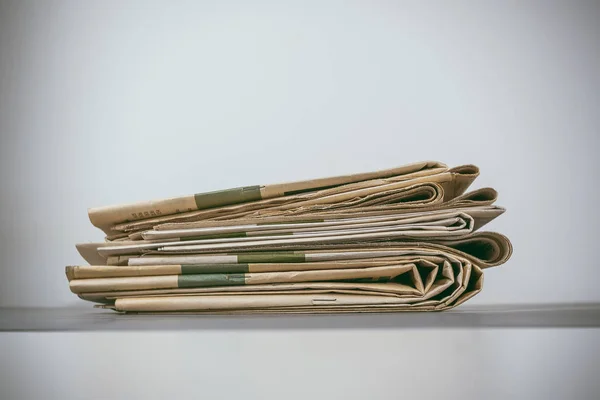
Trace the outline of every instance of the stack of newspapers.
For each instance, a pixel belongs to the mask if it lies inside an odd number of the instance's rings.
[[[473,164],[450,168],[439,162],[427,161],[385,170],[278,184],[251,186],[152,201],[88,209],[91,223],[106,233],[106,242],[78,244],[77,249],[89,265],[67,266],[66,273],[71,291],[83,299],[98,303],[100,307],[126,312],[182,312],[238,314],[426,311],[445,310],[463,303],[482,291],[483,270],[507,262],[513,248],[506,236],[493,232],[480,232],[480,228],[504,212],[503,208],[496,206],[497,192],[490,188],[467,191],[480,172]]]

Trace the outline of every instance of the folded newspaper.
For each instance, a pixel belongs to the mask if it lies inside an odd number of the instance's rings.
[[[130,204],[88,209],[90,221],[106,233],[106,242],[77,244],[77,249],[89,265],[66,266],[70,290],[81,298],[120,312],[187,312],[213,314],[376,312],[445,310],[458,306],[481,291],[483,282],[483,269],[503,264],[511,257],[512,246],[508,238],[496,232],[479,232],[480,228],[503,213],[504,209],[494,205],[498,193],[490,187],[467,192],[480,170],[471,164],[449,169],[444,163],[428,161],[386,170],[279,184],[259,185]]]

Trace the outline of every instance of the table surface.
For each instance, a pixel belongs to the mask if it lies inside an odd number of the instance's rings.
[[[407,328],[513,328],[600,327],[600,303],[573,303],[571,304],[529,304],[482,306],[463,306],[458,309],[444,312],[368,314],[294,315],[266,315],[224,316],[189,314],[121,314],[109,310],[78,308],[0,308],[0,331],[111,331],[134,330],[187,330],[242,329],[256,330],[269,329],[308,329]]]

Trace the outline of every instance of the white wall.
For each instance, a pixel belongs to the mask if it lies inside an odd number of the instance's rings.
[[[506,265],[486,273],[485,289],[472,303],[600,301],[595,245],[600,233],[597,200],[600,111],[600,11],[599,2],[331,2],[304,3],[223,1],[158,2],[0,1],[0,260],[0,306],[56,306],[82,304],[68,290],[63,267],[81,262],[73,243],[103,238],[87,219],[86,207],[198,192],[242,185],[283,181],[384,168],[424,159],[436,159],[452,165],[475,163],[483,169],[475,187],[495,186],[508,212],[488,227],[506,234],[514,241],[515,255]]]

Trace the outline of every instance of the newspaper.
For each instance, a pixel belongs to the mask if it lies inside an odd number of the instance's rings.
[[[290,273],[238,273],[233,284],[204,287],[194,283],[187,287],[180,287],[174,279],[161,277],[150,284],[150,279],[132,278],[129,282],[116,280],[109,286],[102,280],[96,285],[84,286],[94,279],[82,279],[83,286],[76,286],[75,291],[84,299],[93,301],[102,300],[109,302],[114,301],[113,307],[120,311],[152,312],[171,311],[195,311],[262,310],[295,311],[299,307],[327,311],[349,310],[378,311],[382,308],[402,310],[417,309],[441,310],[456,306],[477,294],[482,289],[483,275],[481,267],[450,249],[442,250],[431,247],[412,248],[404,245],[404,255],[386,261],[393,261],[389,266],[375,267],[301,271]],[[70,280],[72,284],[79,280]]]
[[[186,222],[210,219],[230,219],[252,214],[259,215],[269,215],[295,212],[304,210],[311,212],[311,207],[329,206],[352,207],[352,201],[357,198],[371,200],[375,197],[385,195],[388,201],[395,201],[389,196],[398,195],[401,190],[414,191],[416,185],[429,184],[429,190],[434,190],[444,195],[432,195],[432,203],[450,200],[462,194],[479,174],[478,167],[469,165],[448,169],[440,163],[432,162],[424,162],[384,171],[276,185],[254,186],[254,193],[267,193],[267,195],[245,197],[239,193],[248,192],[246,188],[232,189],[177,198],[132,204],[123,206],[114,206],[91,209],[87,212],[93,224],[102,229],[112,238],[118,238],[126,232],[134,232],[168,222]],[[209,197],[211,201],[198,201],[194,199]],[[412,206],[420,206],[418,201]]]
[[[217,191],[150,201],[146,201],[123,205],[92,208],[87,211],[93,225],[106,231],[118,223],[145,219],[210,208],[218,206],[250,202],[265,199],[284,197],[298,193],[363,181],[393,177],[405,179],[439,173],[448,169],[444,164],[436,162],[419,162],[395,168],[373,172],[308,180],[277,184],[248,186]]]
[[[153,250],[166,253],[227,251],[233,249],[271,249],[275,246],[296,246],[300,245],[390,239],[421,240],[432,240],[444,238],[458,238],[466,236],[503,213],[505,209],[495,206],[478,206],[462,209],[445,209],[399,215],[386,213],[363,215],[358,212],[354,218],[347,218],[346,214],[332,216],[328,219],[323,218],[298,220],[297,217],[280,217],[264,222],[260,219],[244,219],[235,224],[223,226],[213,222],[211,226],[197,228],[150,231],[143,232],[140,240],[78,245],[77,247],[83,257],[92,264],[106,264],[109,256],[145,254]]]
[[[439,311],[458,306],[482,291],[484,269],[504,264],[512,256],[512,244],[503,234],[479,231],[506,210],[496,205],[498,194],[494,188],[481,188],[468,192],[468,188],[479,175],[479,168],[471,164],[450,168],[440,162],[426,161],[385,170],[278,184],[250,186],[116,206],[88,209],[90,221],[107,234],[105,243],[77,243],[77,250],[90,265],[72,265],[65,268],[70,290],[81,298],[120,312],[187,312],[211,314],[386,312],[403,311]]]

